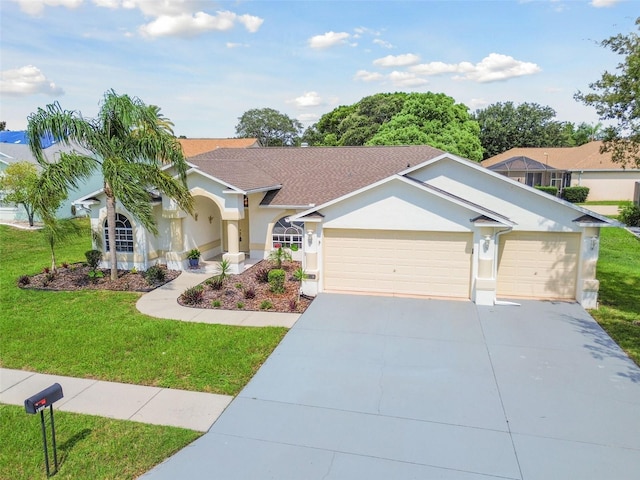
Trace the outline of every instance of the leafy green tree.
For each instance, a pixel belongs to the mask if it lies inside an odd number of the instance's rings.
[[[168,197],[174,199],[181,209],[192,212],[192,200],[186,184],[187,165],[179,143],[167,126],[167,120],[158,116],[159,109],[145,105],[139,98],[120,95],[111,90],[106,92],[100,105],[98,116],[94,119],[85,119],[80,112],[63,110],[57,102],[28,116],[28,135],[32,152],[43,168],[42,179],[47,191],[57,191],[66,196],[68,188],[77,188],[79,181],[98,171],[103,176],[106,199],[108,237],[111,241],[109,252],[111,267],[111,280],[117,279],[117,259],[115,247],[115,209],[117,200],[148,230],[154,234],[158,232],[149,198],[149,188],[155,188]],[[90,155],[75,153],[63,153],[53,162],[49,162],[44,155],[40,139],[47,133],[69,146],[73,141],[94,154]],[[173,173],[164,169],[164,165],[172,165],[179,179],[174,178]]]
[[[408,94],[400,112],[384,123],[373,137],[367,141],[367,145],[397,145],[426,144],[472,160],[482,160],[482,149],[479,139],[479,126],[469,115],[467,107],[462,104],[456,104],[454,99],[442,93],[438,94],[429,92]]]
[[[557,147],[570,146],[572,142],[570,132],[567,132],[566,124],[554,120],[557,112],[548,106],[542,106],[536,103],[523,103],[517,106],[511,101],[503,103],[499,102],[475,112],[474,117],[478,122],[480,127],[480,140],[484,151],[483,157],[488,158],[513,148],[520,147]]]
[[[601,120],[612,121],[616,124],[606,128],[603,135],[603,145],[600,151],[612,153],[612,160],[625,166],[629,165],[640,168],[640,105],[637,100],[640,96],[640,37],[635,31],[626,35],[620,34],[611,37],[600,42],[601,46],[611,49],[614,53],[623,56],[623,60],[617,66],[618,73],[604,72],[599,80],[589,85],[592,92],[588,93],[577,92],[574,96],[576,100],[595,108]],[[640,16],[635,20],[635,25],[640,27]]]
[[[4,203],[14,204],[24,207],[30,227],[34,225],[34,195],[36,191],[38,180],[38,172],[35,165],[26,161],[21,161],[9,165],[0,179],[0,197]]]
[[[285,146],[298,145],[303,128],[302,124],[296,119],[292,119],[287,115],[270,108],[250,109],[238,118],[239,122],[236,126],[236,135],[240,138],[257,138],[264,147],[274,146]]]
[[[585,122],[582,122],[569,133],[571,133],[571,137],[575,146],[579,146],[602,138],[602,123],[598,122],[597,124],[589,124]],[[567,124],[572,126],[574,125],[569,123]]]
[[[0,131],[5,131],[6,127],[6,122],[4,121],[0,121]]]

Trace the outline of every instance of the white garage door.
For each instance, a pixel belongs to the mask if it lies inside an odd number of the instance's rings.
[[[323,271],[325,291],[354,292],[469,298],[470,292],[472,237],[471,233],[449,233],[397,231],[324,229]]]
[[[541,233],[532,232],[515,232],[500,236],[497,284],[497,296],[567,299],[575,299],[576,291],[577,263],[579,258],[580,234]]]

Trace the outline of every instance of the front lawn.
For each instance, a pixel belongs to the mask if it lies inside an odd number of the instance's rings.
[[[59,471],[53,478],[60,479],[135,479],[169,456],[186,446],[200,436],[199,432],[173,427],[150,425],[139,423],[71,413],[55,410],[55,422]],[[41,479],[46,477],[39,415],[27,415],[23,407],[0,405],[0,437],[2,446],[0,450],[0,479],[22,480]],[[49,444],[50,471],[54,473],[53,451]],[[52,431],[48,428],[49,439]],[[49,418],[48,408],[45,417]]]
[[[629,232],[621,228],[602,228],[600,236],[600,251],[597,269],[597,277],[600,282],[599,303],[599,308],[589,312],[609,334],[629,355],[640,366],[640,240]]]
[[[278,327],[257,328],[202,324],[156,319],[139,313],[134,306],[139,294],[127,292],[99,291],[83,291],[63,292],[24,290],[17,287],[16,282],[20,275],[37,273],[50,264],[50,257],[38,231],[19,230],[0,224],[0,336],[2,343],[0,350],[0,367],[120,382],[234,395],[246,384],[284,336],[286,329]],[[56,251],[58,262],[74,263],[84,260],[84,252],[91,248],[89,239],[72,238]]]

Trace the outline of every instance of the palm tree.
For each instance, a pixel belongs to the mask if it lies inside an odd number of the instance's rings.
[[[171,122],[160,114],[158,107],[145,105],[139,98],[120,95],[111,90],[106,92],[100,106],[98,116],[94,119],[85,119],[80,112],[63,110],[57,101],[28,116],[28,134],[31,150],[43,168],[48,190],[58,191],[67,194],[69,188],[76,188],[80,180],[89,177],[94,171],[100,171],[103,177],[107,212],[107,233],[110,240],[109,256],[111,265],[111,280],[117,279],[117,261],[115,245],[116,201],[120,202],[141,225],[154,234],[158,233],[150,201],[149,189],[154,188],[176,201],[180,208],[188,212],[192,212],[192,200],[186,184],[186,172],[188,167],[180,145],[171,130]],[[44,135],[50,135],[67,145],[77,144],[94,154],[63,153],[54,161],[47,160],[44,155],[41,140]],[[171,165],[177,173],[177,179],[165,169],[165,165]]]

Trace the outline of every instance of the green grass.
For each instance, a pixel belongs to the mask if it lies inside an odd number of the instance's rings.
[[[60,479],[134,479],[199,437],[201,433],[179,428],[150,425],[139,423],[57,411],[54,412],[59,470],[53,478]],[[46,475],[39,414],[33,415],[26,414],[23,407],[0,405],[0,478],[18,480],[45,479]],[[54,472],[53,451],[49,443],[50,469]],[[45,416],[48,423],[49,413],[46,409]]]
[[[103,380],[234,395],[246,384],[284,336],[286,329],[277,327],[257,328],[190,323],[152,318],[138,312],[134,306],[140,294],[125,292],[94,291],[62,292],[23,290],[16,287],[16,280],[20,275],[37,273],[50,263],[50,257],[38,232],[20,230],[0,225],[0,337],[2,341],[0,352],[0,367]],[[58,263],[84,261],[84,251],[91,249],[88,239],[72,238],[56,251]]]
[[[621,228],[602,228],[600,236],[600,251],[597,269],[597,277],[600,282],[599,302],[601,306],[596,310],[591,310],[590,313],[609,334],[629,355],[640,366],[640,325],[632,322],[640,322],[640,240],[627,231]]]
[[[613,205],[620,206],[626,205],[632,202],[629,201],[619,200],[618,200],[601,200],[597,201],[587,201],[577,205],[603,205],[608,206],[606,205],[613,206]]]

